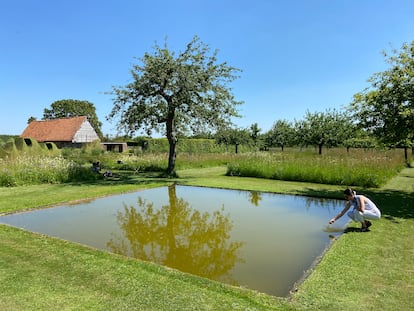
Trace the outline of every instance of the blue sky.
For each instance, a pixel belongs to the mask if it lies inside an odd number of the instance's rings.
[[[400,49],[402,44],[414,40],[414,0],[284,0],[236,0],[164,0],[152,1],[140,0],[3,0],[0,5],[0,134],[21,134],[31,116],[41,119],[45,108],[49,108],[54,101],[62,99],[88,100],[94,104],[105,134],[116,135],[115,126],[105,120],[113,105],[112,97],[104,92],[111,91],[112,86],[122,86],[131,81],[130,70],[146,52],[151,52],[155,42],[162,45],[167,36],[169,48],[177,52],[184,50],[186,44],[196,35],[213,50],[219,49],[219,59],[242,70],[241,77],[231,85],[236,99],[245,102],[239,109],[243,117],[235,120],[236,126],[245,128],[256,122],[264,133],[279,119],[293,120],[303,118],[307,110],[315,112],[341,108],[349,104],[354,94],[368,86],[366,80],[375,72],[387,69],[381,50]]]

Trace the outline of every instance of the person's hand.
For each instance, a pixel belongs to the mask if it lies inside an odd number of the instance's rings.
[[[333,224],[335,222],[335,218],[332,218],[329,222],[329,224]]]

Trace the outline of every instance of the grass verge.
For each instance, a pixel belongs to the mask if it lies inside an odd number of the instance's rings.
[[[7,310],[172,310],[308,310],[375,310],[414,310],[412,257],[414,253],[412,242],[414,223],[414,198],[411,187],[414,183],[414,169],[404,169],[398,177],[398,183],[394,179],[382,188],[363,191],[377,202],[385,216],[374,224],[371,232],[359,233],[351,229],[335,242],[312,273],[288,300],[232,287],[178,272],[174,270],[92,249],[76,244],[0,225],[0,310]],[[108,180],[91,184],[53,185],[42,185],[12,188],[0,188],[0,213],[46,206],[76,200],[141,189],[174,182],[191,185],[275,192],[317,196],[340,197],[342,188],[337,186],[294,182],[286,182],[252,178],[224,177],[225,167],[178,171],[181,179],[165,181],[149,174],[122,177],[116,180]]]
[[[1,234],[0,306],[0,310],[269,310],[278,308],[291,309],[286,301],[278,301],[268,296],[247,290],[238,289],[153,264],[131,259],[60,240],[55,239],[5,226],[0,226]]]
[[[407,191],[414,183],[414,168],[406,168],[395,178],[379,190],[367,190],[363,192],[373,198],[382,211],[383,216],[379,221],[375,221],[370,232],[363,233],[353,230],[360,226],[354,223],[332,246],[312,273],[299,288],[298,292],[293,295],[292,303],[297,309],[330,310],[414,310],[414,271],[412,267],[414,251],[414,245],[411,240],[414,233],[414,195],[412,191]]]

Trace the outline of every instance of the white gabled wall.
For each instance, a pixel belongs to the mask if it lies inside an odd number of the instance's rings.
[[[89,122],[87,120],[82,123],[82,124],[78,131],[77,131],[72,139],[72,143],[85,143],[94,141],[99,139],[98,135],[97,134]]]

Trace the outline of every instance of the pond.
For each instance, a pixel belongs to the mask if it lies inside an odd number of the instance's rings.
[[[67,205],[40,210],[2,216],[0,222],[32,231],[52,236],[171,267],[185,272],[238,286],[246,287],[275,296],[287,296],[292,288],[329,245],[346,227],[346,216],[336,222],[334,227],[327,227],[328,221],[342,209],[343,201],[288,195],[197,187],[171,185],[142,191],[91,200],[74,205]]]

